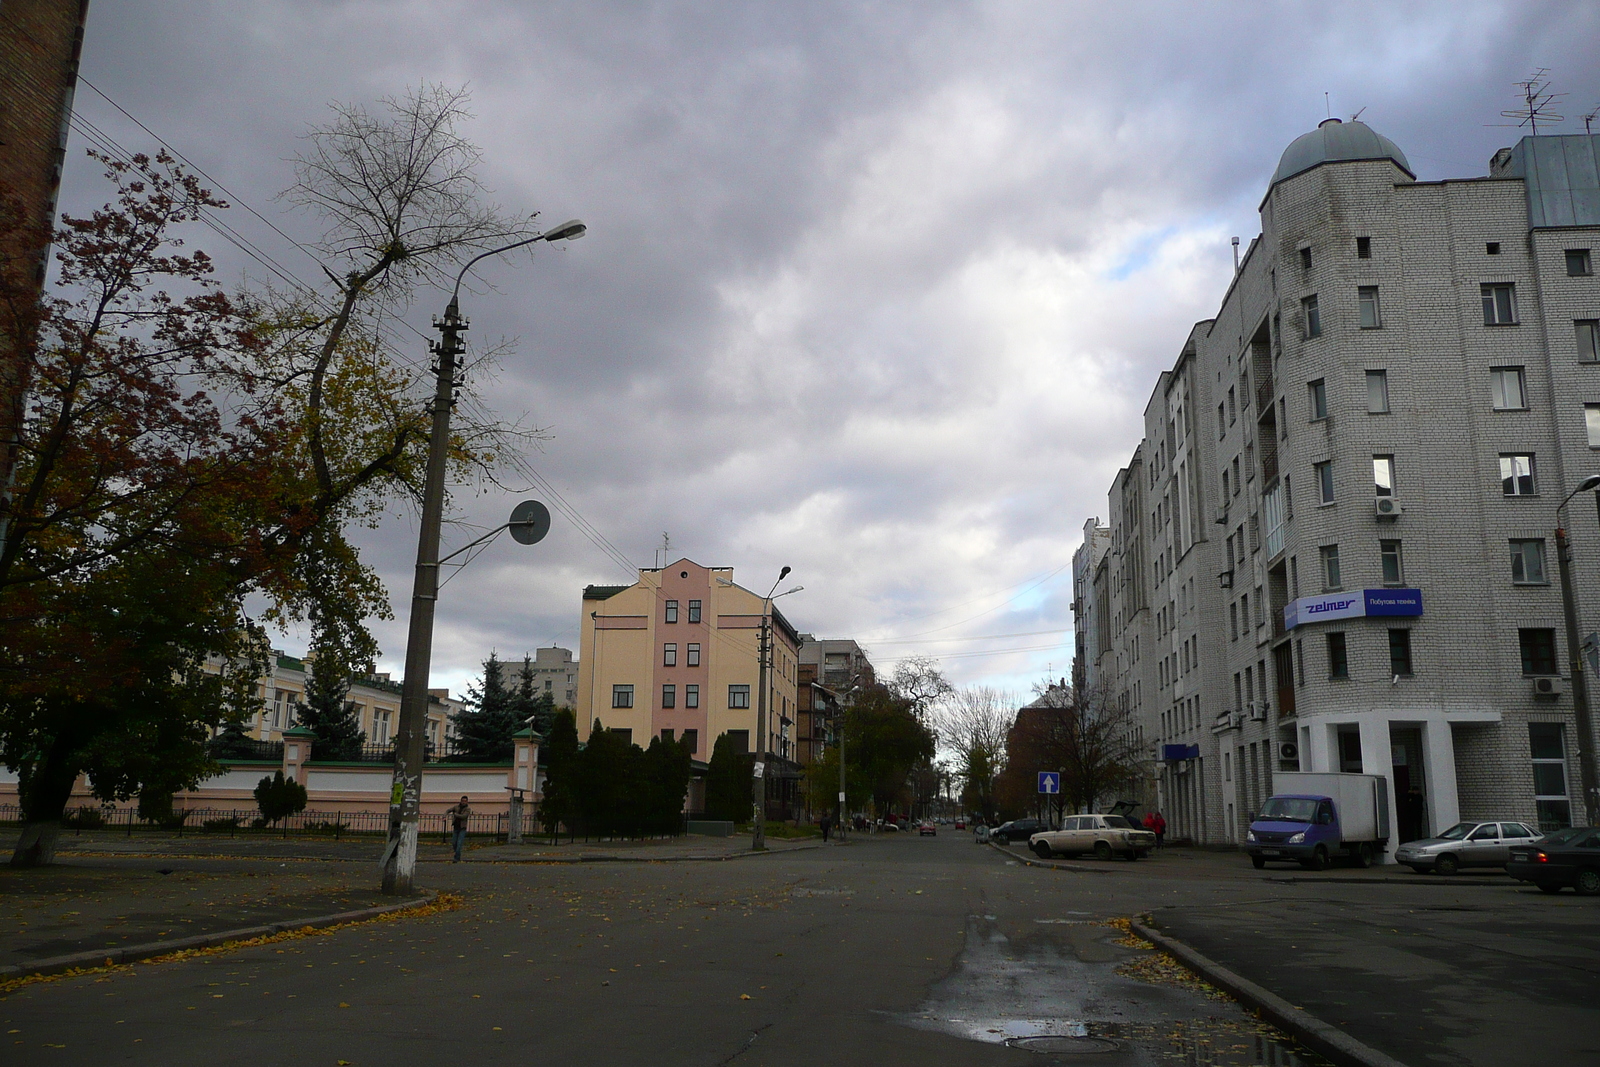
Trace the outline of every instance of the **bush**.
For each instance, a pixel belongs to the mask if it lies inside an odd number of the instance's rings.
[[[306,832],[315,833],[340,834],[349,830],[349,825],[336,821],[318,821],[307,823],[303,828]]]
[[[236,817],[206,819],[202,824],[203,829],[209,831],[232,831],[238,828],[240,820]]]
[[[267,825],[267,820],[262,817],[256,817],[251,820],[250,825],[252,829],[264,829]]]
[[[255,788],[254,795],[266,823],[273,823],[304,810],[308,801],[307,790],[295,780],[286,779],[281,769],[271,776],[263,778]]]
[[[86,806],[82,806],[63,819],[63,826],[74,829],[95,829],[104,825],[104,817],[100,809]]]
[[[159,816],[155,820],[157,826],[162,829],[169,830],[176,830],[182,828],[185,824],[189,814],[188,810],[178,811],[173,810]]]

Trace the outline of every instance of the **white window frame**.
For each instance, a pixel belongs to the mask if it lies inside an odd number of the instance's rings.
[[[1525,368],[1521,366],[1502,366],[1490,368],[1492,409],[1497,411],[1524,410],[1528,409]]]

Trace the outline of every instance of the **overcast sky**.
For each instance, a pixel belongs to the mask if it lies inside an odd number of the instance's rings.
[[[1327,115],[1361,118],[1402,146],[1421,179],[1479,175],[1518,131],[1494,126],[1532,68],[1550,67],[1570,133],[1600,101],[1600,4],[1432,4],[742,3],[212,2],[93,0],[83,77],[286,232],[311,240],[316,225],[272,198],[292,181],[297,138],[335,101],[370,103],[425,81],[470,86],[487,182],[506,209],[589,223],[586,239],[484,272],[497,288],[465,299],[476,347],[509,337],[518,347],[479,389],[495,412],[545,427],[551,436],[531,463],[634,566],[652,566],[665,531],[677,556],[734,568],[739,584],[764,592],[785,564],[803,589],[780,603],[799,630],[862,641],[881,669],[913,651],[938,655],[952,680],[1022,689],[1071,665],[1071,557],[1088,516],[1105,516],[1108,483],[1136,445],[1154,376],[1175,358],[1192,323],[1213,313],[1231,276],[1230,237],[1258,234],[1257,207],[1283,147]],[[555,642],[575,650],[582,585],[635,578],[573,523],[559,515],[548,539],[529,549],[504,538],[449,583],[439,605],[433,680],[460,692],[491,648],[507,659]],[[415,517],[402,512],[361,543],[388,583],[398,618],[377,625],[385,669],[400,673],[415,540]],[[155,149],[155,141],[85,86],[76,110],[131,151]],[[321,273],[295,246],[236,208],[230,221],[302,279]],[[84,211],[107,196],[73,136],[62,208]],[[457,496],[457,516],[485,527],[501,522],[516,499],[498,491]],[[218,239],[211,242],[228,280],[263,271]],[[444,297],[423,293],[410,318],[424,330]],[[306,633],[287,633],[282,647],[303,651]]]

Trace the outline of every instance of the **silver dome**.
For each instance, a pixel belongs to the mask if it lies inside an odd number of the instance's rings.
[[[1415,177],[1404,154],[1395,143],[1359,121],[1342,122],[1338,119],[1327,119],[1316,129],[1297,138],[1285,150],[1272,180],[1272,185],[1326,162],[1390,159],[1409,175]]]

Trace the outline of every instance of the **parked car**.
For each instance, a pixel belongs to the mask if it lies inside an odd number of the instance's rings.
[[[1590,896],[1600,895],[1600,829],[1584,827],[1571,830],[1554,832],[1530,844],[1512,847],[1506,869],[1513,878],[1535,884],[1543,892],[1550,894],[1558,893],[1563,886],[1571,886],[1579,895]]]
[[[1264,803],[1259,814],[1252,816],[1246,835],[1245,850],[1256,869],[1263,869],[1268,860],[1291,860],[1313,870],[1325,870],[1335,856],[1347,856],[1358,867],[1367,867],[1384,853],[1389,836],[1388,794],[1385,779],[1379,776],[1330,772],[1284,772],[1274,775],[1274,795]]]
[[[961,818],[957,818],[954,822],[954,829],[959,830],[964,830],[966,827],[965,820]]]
[[[1035,818],[1026,818],[1009,821],[991,830],[990,840],[1002,845],[1008,845],[1015,840],[1026,841],[1034,834],[1048,828],[1042,820]]]
[[[1407,842],[1400,845],[1395,854],[1396,862],[1410,867],[1418,873],[1433,871],[1442,875],[1452,875],[1463,867],[1504,867],[1514,846],[1531,843],[1541,835],[1520,821],[1477,821],[1459,822],[1433,838]]]
[[[1056,854],[1071,856],[1091,852],[1101,859],[1109,859],[1115,854],[1132,861],[1149,854],[1156,844],[1156,834],[1138,827],[1126,817],[1119,815],[1091,814],[1064,817],[1061,829],[1040,831],[1029,838],[1030,848],[1041,858],[1047,859]]]
[[[987,843],[991,838],[991,828],[980,822],[974,829],[975,842],[980,844]]]
[[[937,832],[935,824],[930,820],[925,820],[919,824],[918,831],[919,836],[936,836]]]

